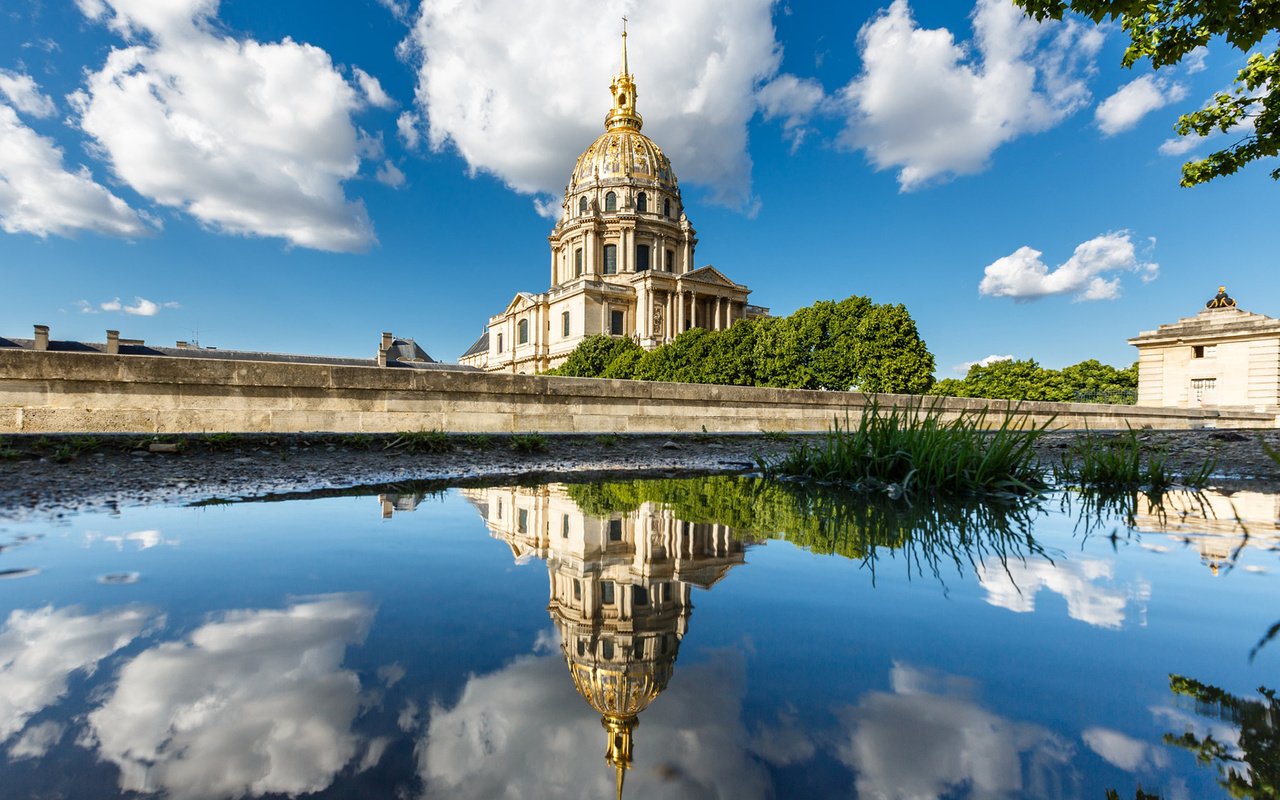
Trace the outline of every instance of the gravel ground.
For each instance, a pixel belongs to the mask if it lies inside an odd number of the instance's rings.
[[[586,479],[610,476],[668,476],[751,471],[758,458],[776,458],[801,438],[751,435],[544,435],[545,449],[529,452],[513,448],[513,437],[449,436],[446,452],[420,452],[395,436],[346,436],[330,434],[259,434],[230,437],[53,436],[9,436],[0,438],[0,519],[62,515],[87,510],[146,504],[181,504],[299,494],[313,494],[408,483],[431,483],[439,487],[508,481]],[[1215,460],[1215,480],[1238,489],[1242,480],[1261,490],[1280,490],[1280,469],[1258,444],[1261,438],[1280,450],[1280,431],[1141,431],[1143,446],[1166,451],[1174,471],[1192,472],[1209,457]],[[1046,433],[1037,450],[1043,464],[1055,464],[1081,433]]]

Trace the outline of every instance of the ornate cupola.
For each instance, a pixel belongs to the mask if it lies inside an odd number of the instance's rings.
[[[633,76],[629,72],[627,52],[627,35],[624,17],[624,27],[622,35],[621,68],[611,85],[613,107],[606,117],[605,124],[607,130],[612,131],[622,129],[638,131],[642,128],[643,119],[636,109],[637,92]]]

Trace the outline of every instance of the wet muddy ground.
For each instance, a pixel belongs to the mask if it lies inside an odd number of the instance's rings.
[[[396,435],[282,434],[216,435],[204,436],[0,436],[0,518],[53,515],[125,505],[203,503],[410,483],[438,483],[440,487],[510,480],[568,480],[600,476],[643,475],[652,477],[752,471],[761,459],[777,458],[804,437],[768,435],[449,435],[408,439]],[[1261,441],[1280,450],[1280,431],[1140,431],[1144,448],[1166,452],[1173,470],[1190,474],[1211,458],[1220,483],[1243,480],[1280,485],[1280,466],[1265,453]],[[1057,432],[1043,435],[1036,448],[1043,464],[1057,464],[1081,433]]]

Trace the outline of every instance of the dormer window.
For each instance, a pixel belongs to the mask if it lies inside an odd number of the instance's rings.
[[[579,207],[579,214],[584,215],[588,212],[588,202],[586,196],[580,198]]]
[[[605,195],[605,212],[613,212],[617,210],[617,194],[611,191]]]
[[[671,218],[671,201],[668,199],[664,199],[663,204],[663,213],[664,217]]]
[[[647,197],[646,193],[640,192],[637,197],[637,211],[641,213],[647,213]]]

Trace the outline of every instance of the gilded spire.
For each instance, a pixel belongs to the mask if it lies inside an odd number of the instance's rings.
[[[606,762],[616,770],[616,800],[622,800],[625,773],[632,763],[632,732],[639,722],[635,715],[621,716],[607,714],[602,717],[601,723],[607,732]]]
[[[637,93],[634,80],[629,70],[627,43],[626,17],[623,22],[620,71],[615,77],[611,85],[612,101],[612,108],[606,118],[605,124],[607,130],[628,129],[639,131],[643,123],[641,115],[636,111],[636,101]]]

